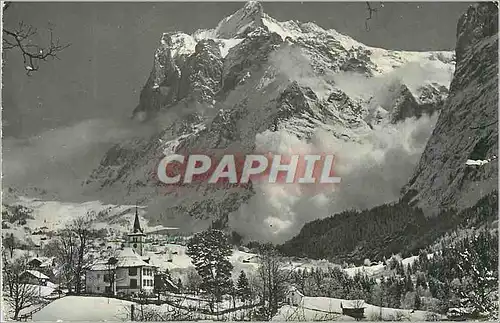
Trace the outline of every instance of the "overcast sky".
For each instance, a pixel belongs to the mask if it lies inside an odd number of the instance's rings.
[[[244,3],[166,3],[54,3],[14,3],[5,14],[4,24],[8,29],[22,20],[43,30],[50,26],[63,42],[71,42],[72,46],[60,54],[60,60],[50,61],[41,65],[40,70],[30,77],[24,73],[22,61],[16,51],[6,52],[3,74],[3,105],[4,137],[26,138],[46,130],[72,125],[90,118],[128,118],[138,101],[138,95],[151,70],[153,54],[162,32],[178,30],[190,33],[199,28],[214,28],[219,20],[237,10]],[[264,3],[264,10],[279,21],[295,19],[305,22],[312,21],[327,29],[333,28],[366,44],[391,49],[422,50],[449,50],[454,48],[457,20],[470,4],[445,2],[421,3],[385,3],[370,22],[370,31],[365,30],[366,6],[365,2],[351,3]],[[372,6],[379,6],[378,2]]]

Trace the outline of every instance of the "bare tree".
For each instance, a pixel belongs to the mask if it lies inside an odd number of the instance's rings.
[[[27,269],[27,265],[28,261],[27,257],[23,257],[16,259],[7,259],[5,252],[3,255],[3,279],[4,289],[7,289],[7,295],[4,300],[10,307],[13,311],[13,320],[18,320],[20,311],[34,304],[37,299],[37,289],[32,285],[27,284],[22,280],[22,275]]]
[[[72,293],[73,289],[73,286],[75,286],[75,268],[77,261],[77,239],[73,232],[66,228],[58,232],[58,237],[57,242],[55,245],[58,261],[61,265],[61,274],[67,286],[69,293]]]
[[[271,319],[278,311],[280,305],[284,299],[287,288],[291,281],[291,277],[293,272],[293,268],[287,268],[286,264],[280,256],[273,249],[268,249],[263,251],[260,257],[260,265],[258,271],[258,276],[260,279],[260,294],[262,298],[264,314],[262,313],[267,319]]]
[[[3,238],[3,245],[9,250],[10,256],[12,259],[14,251],[14,250],[16,246],[16,240],[13,233],[9,234]]]
[[[195,321],[195,316],[194,318],[195,313],[187,309],[186,310],[187,305],[185,300],[178,300],[175,304],[175,306],[171,304],[164,306],[160,307],[148,305],[144,306],[142,304],[139,312],[136,307],[138,305],[134,303],[134,313],[132,314],[131,306],[128,305],[124,307],[124,312],[127,321],[131,320],[135,320],[144,322],[157,321],[155,322],[166,321]],[[124,319],[121,316],[120,319]]]
[[[79,295],[82,291],[82,277],[85,269],[90,260],[88,254],[91,244],[96,234],[92,224],[95,218],[95,212],[88,212],[85,216],[79,217],[70,222],[69,225],[58,233],[58,238],[54,244],[55,252],[59,261],[62,265],[62,274],[67,284],[68,290],[71,294],[74,286],[74,291]]]
[[[190,291],[197,295],[200,289],[201,283],[202,283],[202,279],[199,275],[194,268],[190,268],[187,274],[186,283],[186,288]]]
[[[84,274],[85,266],[89,263],[88,254],[92,240],[95,238],[96,232],[93,228],[93,222],[95,219],[95,213],[91,211],[84,216],[77,218],[70,224],[69,229],[75,236],[77,240],[77,244],[75,270],[76,281],[75,284],[75,292],[79,295],[82,291],[82,283],[81,278]]]
[[[39,61],[47,61],[49,58],[54,59],[59,59],[58,54],[71,45],[70,43],[61,43],[58,38],[54,38],[52,29],[49,29],[49,41],[46,46],[42,46],[33,42],[33,38],[37,37],[39,34],[37,29],[30,25],[20,21],[17,27],[13,29],[3,27],[3,50],[13,50],[15,49],[20,51],[24,61],[24,65],[28,75],[39,69]],[[11,6],[11,2],[5,2],[3,5],[3,15]]]

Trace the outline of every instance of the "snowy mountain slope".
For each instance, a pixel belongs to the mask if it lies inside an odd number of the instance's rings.
[[[434,213],[447,208],[463,209],[474,204],[477,200],[498,188],[498,163],[496,159],[498,154],[498,9],[494,3],[482,3],[469,9],[460,19],[457,30],[457,64],[448,99],[443,107],[435,128],[429,140],[415,172],[404,191],[407,197],[413,197],[413,203]],[[468,165],[468,160],[489,160],[494,160],[479,167]]]
[[[148,203],[148,219],[192,231],[205,228],[214,221],[219,225],[229,224],[249,237],[257,239],[280,239],[296,232],[305,221],[311,220],[309,203],[314,203],[315,217],[322,217],[346,208],[366,207],[395,199],[411,172],[436,119],[426,117],[426,113],[436,112],[447,90],[454,69],[453,52],[401,52],[369,47],[332,30],[325,30],[311,23],[279,22],[265,14],[260,3],[250,2],[241,9],[221,21],[215,29],[198,31],[191,35],[180,33],[165,33],[155,54],[152,72],[141,93],[140,101],[133,114],[137,120],[147,122],[158,129],[155,135],[121,143],[110,150],[85,183],[86,194],[95,194],[110,203]],[[247,188],[233,187],[222,189],[200,184],[178,187],[173,191],[160,185],[155,177],[156,167],[164,151],[186,154],[191,152],[209,151],[212,155],[224,152],[248,153],[256,150],[265,152],[332,151],[344,154],[344,162],[339,162],[339,171],[346,178],[367,171],[375,182],[388,174],[387,186],[376,192],[366,192],[366,183],[356,177],[335,199],[328,192],[316,199],[303,195],[298,187],[292,187],[294,198],[268,198],[290,189],[254,184]],[[333,201],[328,205],[318,205],[318,201]],[[368,195],[362,200],[353,195]]]
[[[90,213],[95,214],[94,229],[105,229],[108,233],[108,239],[117,238],[130,231],[132,226],[135,212],[135,206],[129,205],[110,205],[104,204],[98,201],[91,201],[83,203],[74,203],[54,201],[45,201],[31,198],[19,197],[17,201],[10,206],[21,205],[32,211],[25,224],[13,223],[5,223],[2,232],[3,235],[13,233],[16,238],[23,242],[28,242],[30,241],[36,245],[40,245],[41,241],[52,235],[56,231],[64,228],[76,218],[85,216]],[[152,225],[143,216],[146,211],[142,208],[138,208],[138,213],[145,228],[149,231],[155,231],[164,227]],[[3,221],[8,222],[5,217]],[[33,234],[39,232],[44,234]]]

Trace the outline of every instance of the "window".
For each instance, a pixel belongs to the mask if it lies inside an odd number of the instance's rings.
[[[143,286],[148,286],[148,280],[143,280]]]
[[[100,279],[100,274],[97,274],[97,279]]]
[[[104,282],[110,282],[110,275],[106,274],[102,277],[104,278]]]
[[[96,288],[98,292],[99,290],[100,292],[100,287],[99,286]]]
[[[134,268],[129,268],[129,276],[136,276],[137,274],[137,268],[133,267]]]
[[[137,279],[130,279],[130,288],[134,289],[137,288]]]

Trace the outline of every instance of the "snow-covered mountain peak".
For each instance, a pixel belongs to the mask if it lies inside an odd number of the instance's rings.
[[[325,142],[321,148],[351,154],[353,163],[366,159],[369,165],[384,158],[387,147],[405,147],[401,157],[405,165],[395,167],[402,170],[396,184],[391,184],[383,198],[373,198],[370,205],[398,197],[399,191],[415,162],[431,129],[419,130],[407,142],[399,143],[407,135],[395,140],[392,133],[402,128],[402,133],[413,134],[405,127],[432,127],[432,120],[426,117],[440,108],[442,99],[446,95],[454,68],[453,52],[419,52],[397,51],[367,46],[334,30],[326,30],[313,23],[293,21],[280,22],[265,13],[260,2],[250,2],[223,20],[213,29],[198,30],[191,35],[180,32],[164,33],[155,57],[152,72],[141,93],[139,103],[133,114],[140,120],[156,120],[161,127],[153,137],[121,144],[109,151],[86,183],[86,190],[108,191],[112,204],[140,200],[155,206],[148,210],[152,217],[189,230],[203,227],[211,221],[231,222],[234,228],[248,234],[245,214],[277,214],[263,222],[292,223],[289,235],[304,219],[300,204],[283,207],[297,210],[282,214],[274,210],[275,202],[261,200],[262,190],[235,188],[228,190],[203,187],[208,193],[200,195],[198,189],[184,186],[176,196],[165,194],[151,176],[164,151],[186,155],[199,150],[251,152],[258,148],[273,151],[272,142],[290,140],[290,145],[310,146],[312,141]],[[339,205],[335,210],[355,207],[358,199],[346,198],[347,205]],[[367,186],[352,185],[352,194],[358,194]],[[376,151],[380,145],[381,151],[374,157],[362,151]],[[345,163],[344,175],[354,171]]]
[[[263,18],[263,7],[258,1],[249,1],[240,9],[233,14],[221,20],[215,30],[215,37],[226,39],[240,36],[252,31],[257,28],[263,26],[262,16]]]
[[[161,44],[160,48],[164,50],[169,50],[172,58],[174,58],[180,55],[189,55],[195,52],[196,41],[189,35],[182,32],[170,32],[168,33],[163,33],[162,37],[160,42]]]

